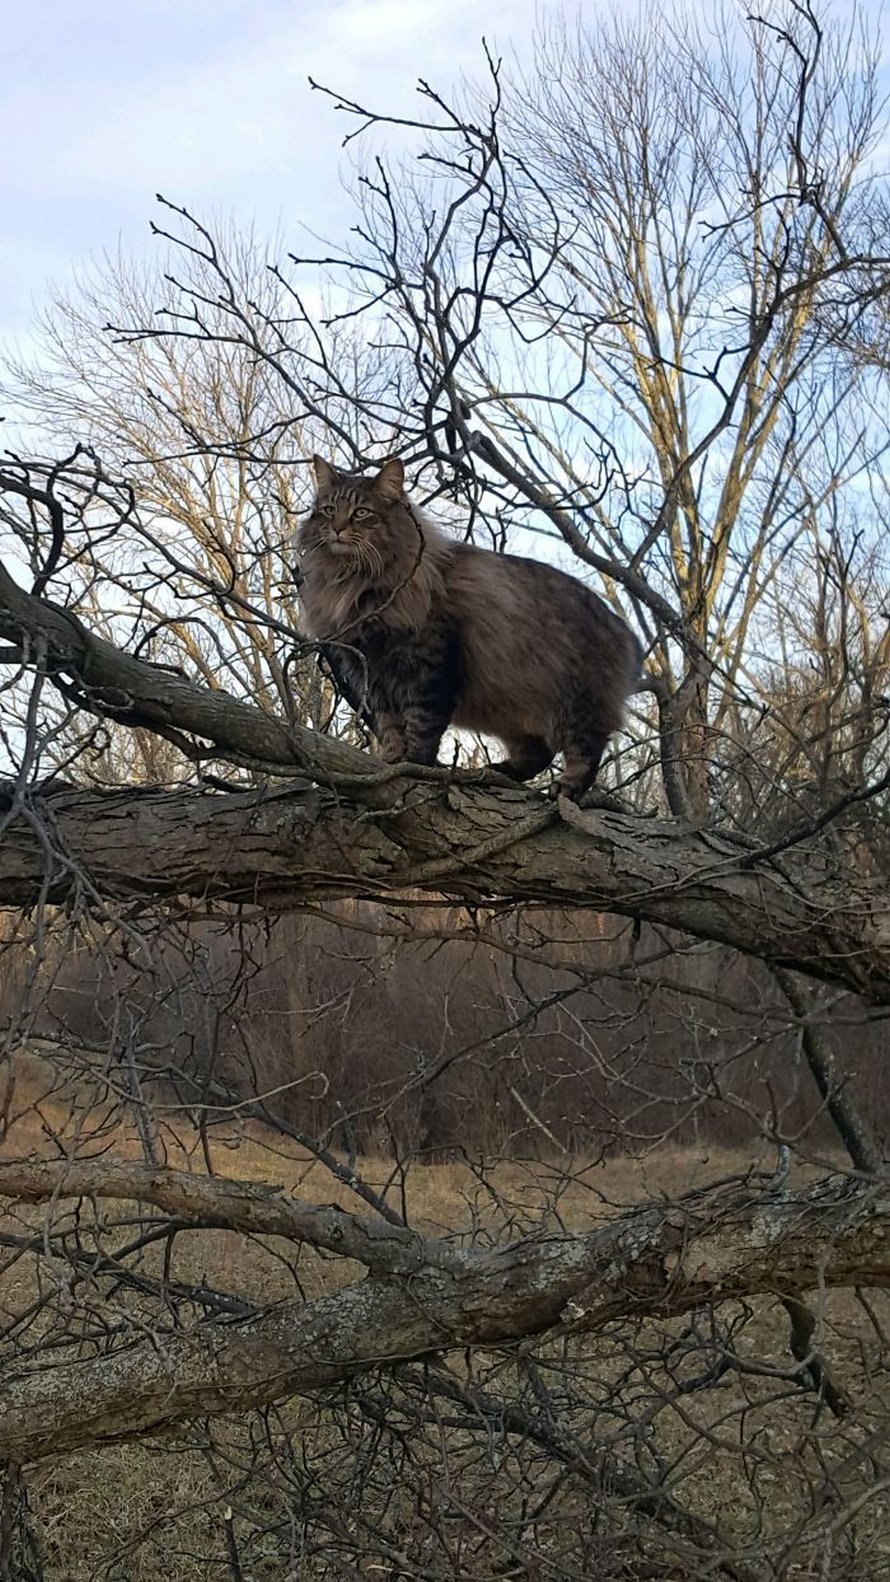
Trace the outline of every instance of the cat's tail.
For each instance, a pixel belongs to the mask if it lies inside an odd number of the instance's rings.
[[[588,699],[593,703],[593,712],[597,727],[606,737],[622,727],[628,702],[636,694],[648,689],[650,685],[643,673],[644,649],[635,633],[616,612],[609,610],[605,619],[601,619],[599,645],[592,656],[595,665],[586,682]]]
[[[645,656],[645,651],[636,633],[627,625],[627,681],[626,698],[650,690],[652,684],[643,670],[643,663]]]

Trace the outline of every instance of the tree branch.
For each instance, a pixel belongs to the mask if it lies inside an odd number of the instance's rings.
[[[885,886],[839,867],[824,849],[807,844],[761,860],[744,845],[711,832],[695,833],[674,823],[554,806],[519,788],[483,789],[478,771],[387,769],[356,749],[128,655],[87,630],[73,614],[23,592],[0,565],[0,636],[44,657],[48,674],[87,707],[100,715],[197,737],[262,769],[290,768],[321,783],[316,790],[219,794],[193,791],[55,792],[42,798],[32,790],[26,817],[20,787],[12,795],[0,857],[0,905],[30,905],[43,892],[56,903],[72,896],[87,877],[93,891],[107,897],[188,895],[284,909],[324,897],[392,898],[419,891],[479,903],[498,901],[587,906],[668,925],[862,993],[876,1003],[890,1003],[890,905]]]
[[[446,1244],[430,1241],[409,1228],[352,1214],[336,1205],[322,1207],[306,1204],[280,1188],[120,1160],[104,1158],[100,1160],[0,1161],[0,1194],[26,1203],[86,1196],[148,1203],[179,1219],[193,1219],[205,1227],[219,1226],[246,1234],[274,1235],[305,1243],[360,1262],[378,1274],[403,1274],[416,1271],[423,1265],[453,1269],[461,1259]]]
[[[144,1339],[93,1360],[70,1362],[35,1372],[7,1373],[0,1394],[0,1455],[22,1464],[73,1449],[164,1430],[192,1420],[250,1408],[330,1385],[370,1369],[458,1347],[502,1344],[554,1330],[595,1331],[627,1314],[673,1317],[705,1304],[768,1293],[797,1294],[816,1284],[890,1286],[890,1205],[886,1183],[866,1188],[834,1179],[775,1201],[736,1185],[695,1193],[671,1205],[649,1204],[584,1235],[539,1235],[493,1250],[463,1250],[455,1269],[424,1268],[406,1278],[372,1278],[307,1303],[284,1303],[245,1323]]]
[[[175,728],[208,741],[225,753],[307,772],[311,767],[320,778],[335,780],[343,775],[370,777],[381,767],[371,758],[346,744],[294,724],[290,725],[221,691],[199,687],[168,669],[134,658],[92,632],[72,613],[47,600],[24,593],[0,563],[0,637],[19,647],[26,639],[32,651],[40,643],[45,644],[48,672],[55,681],[60,673],[72,677],[78,706],[104,717],[159,730]],[[66,696],[71,697],[73,688],[65,686]]]
[[[43,1202],[65,1198],[110,1198],[149,1203],[180,1220],[194,1220],[202,1226],[218,1226],[250,1236],[284,1236],[359,1262],[379,1275],[411,1274],[425,1264],[438,1270],[457,1267],[461,1257],[443,1242],[427,1239],[408,1228],[373,1218],[360,1218],[333,1203],[323,1209],[293,1197],[282,1188],[226,1179],[223,1175],[199,1175],[122,1160],[13,1160],[0,1162],[0,1195],[22,1202]]]
[[[30,792],[27,812],[13,808],[0,847],[0,906],[28,906],[42,893],[55,904],[77,895],[82,885],[107,898],[192,896],[283,911],[331,897],[389,900],[449,896],[472,904],[532,902],[544,906],[584,906],[665,925],[861,993],[874,1004],[890,1004],[890,900],[885,885],[840,869],[830,856],[809,846],[786,852],[781,860],[746,867],[747,847],[723,835],[610,811],[556,807],[529,792],[403,780],[399,800],[390,808],[370,809],[343,790],[219,792],[146,790]]]

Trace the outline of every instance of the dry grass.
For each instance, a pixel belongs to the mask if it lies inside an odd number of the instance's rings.
[[[843,1425],[815,1415],[813,1397],[791,1390],[777,1408],[775,1380],[746,1382],[743,1395],[733,1379],[704,1396],[666,1400],[652,1416],[652,1439],[689,1507],[743,1535],[754,1518],[751,1477],[740,1457],[743,1441],[757,1446],[756,1490],[762,1517],[777,1534],[790,1534],[805,1514],[813,1470],[822,1461],[842,1459],[890,1419],[887,1382],[890,1356],[853,1292],[828,1293],[822,1305],[824,1345],[839,1381],[854,1399],[855,1411]],[[123,1445],[73,1455],[29,1474],[30,1497],[45,1549],[48,1582],[215,1582],[232,1578],[226,1557],[222,1488],[200,1444],[188,1435],[159,1443]],[[645,1197],[675,1197],[689,1188],[772,1164],[716,1149],[696,1152],[664,1148],[642,1161],[506,1160],[479,1169],[468,1162],[413,1164],[395,1181],[391,1161],[365,1157],[359,1167],[367,1183],[404,1199],[413,1224],[426,1232],[497,1240],[543,1226],[586,1227]],[[178,1234],[165,1272],[175,1281],[216,1283],[227,1292],[265,1302],[317,1296],[363,1273],[355,1267],[271,1237],[261,1241],[231,1232],[202,1230]],[[214,1127],[204,1140],[170,1111],[159,1116],[166,1162],[180,1169],[207,1170],[239,1179],[277,1183],[311,1200],[361,1209],[354,1196],[311,1156],[253,1123]],[[61,1139],[72,1152],[139,1157],[138,1138],[114,1116],[81,1107],[88,1094],[67,1089],[47,1093],[40,1061],[23,1066],[2,1155],[57,1154]],[[644,1375],[629,1370],[624,1345],[653,1353],[674,1343],[682,1325],[648,1322],[623,1340],[587,1343],[583,1365],[631,1395]],[[787,1320],[778,1302],[752,1303],[738,1346],[753,1362],[788,1365]],[[26,1308],[38,1289],[37,1260],[18,1260],[0,1274],[2,1319]],[[137,1215],[137,1205],[106,1205],[95,1240],[107,1246],[125,1238]],[[297,1401],[283,1407],[279,1423],[293,1433],[325,1437],[324,1419],[314,1406]],[[280,1549],[255,1542],[245,1582],[270,1582],[282,1576]],[[876,1555],[887,1555],[888,1509],[876,1498],[858,1520]],[[844,1486],[852,1498],[867,1488],[873,1465],[857,1454]],[[5,1219],[17,1229],[45,1224],[47,1209],[13,1208]],[[249,1425],[217,1425],[239,1454],[246,1454]],[[62,1202],[51,1209],[54,1235],[71,1227],[74,1208]],[[139,1257],[147,1274],[161,1274],[163,1251],[151,1245]],[[269,1511],[285,1511],[289,1492],[269,1482]],[[320,1578],[326,1570],[300,1565],[288,1573],[289,1582]],[[107,1316],[132,1316],[133,1299],[115,1295]],[[91,1232],[85,1207],[80,1210],[77,1233],[88,1242]],[[860,1582],[879,1582],[865,1560]]]

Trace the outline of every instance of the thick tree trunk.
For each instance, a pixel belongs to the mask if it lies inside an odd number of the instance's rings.
[[[718,835],[658,821],[549,805],[519,788],[490,789],[439,768],[411,775],[310,730],[291,726],[220,691],[210,691],[114,648],[50,601],[25,594],[0,565],[0,637],[22,644],[84,709],[174,734],[184,747],[301,775],[304,790],[245,794],[123,792],[104,795],[66,792],[42,800],[30,789],[10,787],[6,818],[0,805],[0,905],[27,906],[40,899],[65,902],[85,884],[102,897],[185,895],[285,908],[328,897],[394,898],[419,892],[479,903],[498,901],[587,906],[668,925],[858,991],[877,1003],[890,1003],[890,897],[885,886],[832,866],[826,854],[799,846],[758,859],[756,851]]]
[[[0,1455],[22,1465],[66,1450],[170,1428],[177,1423],[250,1408],[336,1383],[359,1372],[455,1347],[502,1344],[554,1330],[593,1331],[626,1315],[678,1316],[700,1305],[771,1292],[787,1299],[817,1284],[890,1286],[890,1197],[886,1183],[856,1187],[845,1181],[826,1181],[797,1194],[777,1196],[726,1187],[696,1193],[669,1205],[646,1205],[584,1235],[542,1234],[493,1250],[457,1249],[445,1243],[414,1243],[421,1265],[411,1273],[380,1273],[309,1303],[282,1303],[253,1321],[143,1339],[104,1356],[6,1376],[0,1389]],[[282,1196],[238,1183],[199,1179],[190,1190],[174,1174],[103,1161],[6,1166],[0,1188],[10,1195],[45,1198],[109,1186],[114,1197],[134,1191],[150,1202],[186,1205],[201,1218],[216,1191],[220,1221],[287,1229],[288,1206]],[[338,1210],[350,1249],[365,1243],[379,1263],[389,1237],[397,1268],[407,1251],[399,1235],[367,1239],[358,1220]],[[289,1235],[329,1245],[331,1216],[294,1205]]]
[[[246,903],[280,911],[331,897],[392,899],[420,893],[472,902],[530,902],[550,906],[585,906],[666,925],[859,992],[875,1003],[890,1004],[890,898],[886,886],[838,870],[824,857],[802,846],[760,862],[754,852],[718,835],[665,821],[545,803],[527,792],[403,780],[396,803],[375,809],[351,802],[347,790],[237,793],[124,791],[111,793],[61,791],[43,800],[32,796],[22,814],[11,816],[0,843],[0,905],[29,906],[40,896],[62,903],[84,886],[104,897],[191,897]]]

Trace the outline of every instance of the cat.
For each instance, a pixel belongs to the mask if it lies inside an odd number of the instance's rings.
[[[405,498],[403,465],[396,457],[385,462],[375,476],[344,473],[315,456],[316,499],[295,537],[305,629],[320,644],[348,702],[371,724],[387,763],[435,764],[441,739],[449,724],[492,735],[504,742],[509,758],[493,767],[523,782],[547,768],[559,751],[565,757],[559,788],[576,800],[593,784],[609,736],[620,726],[624,704],[640,678],[642,649],[631,629],[595,594],[575,578],[547,564],[454,541],[422,515]]]

